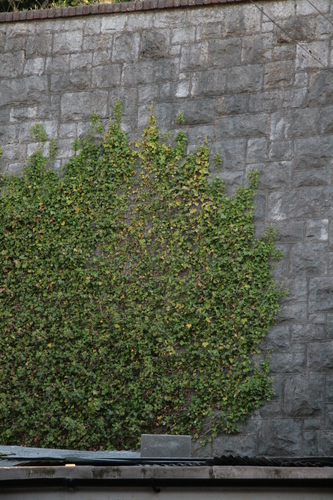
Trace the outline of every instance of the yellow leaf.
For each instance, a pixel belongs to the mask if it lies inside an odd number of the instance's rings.
[[[63,227],[65,225],[65,221],[62,221],[61,224]]]
[[[115,324],[115,328],[118,329],[120,328],[119,324]]]
[[[202,345],[205,349],[209,344],[209,342],[203,342]]]
[[[192,326],[192,324],[188,324],[186,325],[189,330]]]
[[[50,343],[47,345],[50,349],[52,347],[52,343]]]

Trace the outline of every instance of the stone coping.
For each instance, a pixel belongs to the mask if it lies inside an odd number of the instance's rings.
[[[2,481],[14,480],[53,479],[82,479],[138,480],[156,479],[165,480],[175,479],[184,480],[190,479],[205,480],[209,479],[216,480],[308,480],[333,479],[333,467],[267,467],[245,466],[172,466],[145,465],[127,466],[34,466],[0,467],[0,489]]]
[[[202,6],[222,4],[231,4],[249,2],[249,0],[142,0],[134,1],[110,4],[97,4],[75,7],[38,10],[32,10],[17,12],[0,12],[0,23],[29,21],[51,19],[78,17],[102,14],[125,13],[139,11],[145,11],[181,8],[193,8]]]

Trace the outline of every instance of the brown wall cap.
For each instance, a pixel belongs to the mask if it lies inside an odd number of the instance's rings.
[[[20,12],[0,12],[0,23],[13,22],[18,22],[34,20],[74,17],[80,17],[88,15],[120,13],[139,11],[157,10],[181,8],[193,8],[205,5],[228,4],[243,2],[247,2],[250,0],[144,0],[142,1],[139,0],[135,1],[110,4],[96,4],[77,7],[40,10],[32,10]]]

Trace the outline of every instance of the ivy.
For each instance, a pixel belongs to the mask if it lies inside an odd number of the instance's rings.
[[[103,140],[95,137],[101,129],[98,117],[94,114],[88,136],[74,144],[75,155],[67,164],[60,179],[50,166],[55,155],[55,143],[51,143],[49,156],[43,156],[40,149],[28,160],[22,176],[1,175],[0,224],[0,438],[1,444],[89,449],[125,449],[138,447],[141,433],[189,433],[197,439],[208,425],[210,436],[220,432],[236,432],[238,423],[271,397],[271,384],[267,357],[256,363],[252,360],[260,358],[260,342],[273,322],[282,292],[273,281],[269,261],[281,257],[274,247],[274,231],[270,227],[262,239],[254,238],[253,197],[258,175],[251,173],[248,187],[239,189],[234,197],[226,197],[221,180],[209,181],[209,150],[205,144],[192,154],[186,154],[187,137],[181,130],[171,143],[161,137],[152,115],[140,143],[131,144],[120,126],[121,106],[117,103],[113,120]],[[49,138],[38,124],[32,131],[42,144]],[[215,162],[222,163],[218,154]]]

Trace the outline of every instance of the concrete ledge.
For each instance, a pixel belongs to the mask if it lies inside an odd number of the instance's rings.
[[[48,19],[75,17],[80,17],[90,15],[121,13],[125,13],[145,10],[143,11],[159,10],[181,8],[194,8],[202,6],[221,4],[228,4],[249,2],[249,0],[145,0],[141,1],[126,2],[111,4],[98,4],[67,8],[63,8],[40,10],[32,10],[21,12],[0,12],[0,23],[31,21]]]
[[[253,479],[260,480],[310,480],[333,479],[333,468],[325,467],[320,468],[302,467],[262,467],[208,466],[145,466],[140,465],[136,466],[59,466],[37,467],[0,467],[0,482],[11,480],[56,479],[64,478],[73,479],[105,479],[118,480],[131,479],[136,480],[159,479],[175,479],[184,480],[188,479],[205,480],[209,479],[216,480],[249,480]]]

